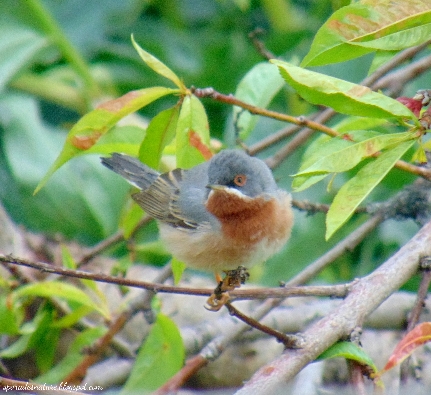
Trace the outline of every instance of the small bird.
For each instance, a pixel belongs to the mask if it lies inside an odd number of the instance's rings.
[[[161,238],[170,252],[177,258],[191,268],[216,272],[236,269],[240,267],[248,268],[255,264],[263,262],[282,248],[290,236],[293,220],[293,213],[291,207],[291,195],[277,187],[271,171],[262,160],[250,156],[240,150],[223,150],[208,161],[187,170],[177,168],[171,171],[161,174],[145,165],[137,159],[123,154],[113,153],[111,157],[101,158],[102,164],[123,177],[141,190],[131,196],[146,212],[157,220]]]

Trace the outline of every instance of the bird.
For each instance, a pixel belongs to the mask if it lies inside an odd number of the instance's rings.
[[[119,153],[112,153],[110,157],[101,157],[101,163],[124,178],[140,190],[131,196],[147,214],[157,220],[161,239],[170,253],[191,268],[217,273],[221,271],[239,273],[240,282],[244,282],[244,270],[263,262],[282,249],[290,236],[293,223],[293,215],[290,193],[278,187],[270,169],[262,160],[251,156],[239,149],[224,149],[207,161],[189,169],[178,168],[161,174],[133,157]],[[227,289],[225,284],[211,303],[219,303],[222,294]]]

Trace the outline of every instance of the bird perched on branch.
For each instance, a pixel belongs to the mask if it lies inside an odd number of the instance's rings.
[[[239,276],[239,283],[243,282],[245,274],[243,269],[264,261],[282,248],[290,236],[293,220],[290,194],[278,188],[271,171],[261,159],[251,157],[239,150],[224,150],[212,157],[209,161],[187,170],[177,169],[161,174],[145,165],[138,160],[123,154],[113,153],[111,157],[102,158],[102,164],[121,176],[141,190],[132,197],[147,213],[158,221],[161,238],[170,252],[189,267],[203,270],[216,272],[228,270],[231,276]],[[229,279],[220,284],[218,292],[208,302],[210,310],[218,310],[225,300],[224,292],[238,286],[237,279]]]

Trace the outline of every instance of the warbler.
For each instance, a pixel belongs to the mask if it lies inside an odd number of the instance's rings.
[[[227,149],[216,154],[208,161],[186,170],[178,168],[162,174],[148,167],[135,158],[115,152],[109,157],[101,158],[103,165],[120,175],[140,190],[132,196],[145,212],[157,220],[161,237],[171,254],[191,268],[216,272],[236,269],[241,266],[248,268],[258,263],[263,262],[282,248],[290,236],[293,223],[293,214],[291,206],[291,195],[277,186],[271,171],[262,160],[248,155],[241,150]]]

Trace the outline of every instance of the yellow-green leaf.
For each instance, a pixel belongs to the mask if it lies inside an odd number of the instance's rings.
[[[189,95],[184,98],[181,108],[177,124],[176,135],[176,146],[177,166],[181,168],[190,168],[211,158],[212,154],[210,147],[210,138],[208,121],[204,107],[198,98],[193,95]]]
[[[356,175],[343,185],[335,197],[327,214],[326,221],[326,239],[328,240],[353,214],[355,210],[359,205],[370,193],[375,187],[393,167],[397,160],[414,144],[415,140],[410,140],[399,144],[392,149],[383,153],[376,159],[364,166]]]
[[[34,192],[35,194],[43,187],[54,172],[70,159],[90,149],[99,139],[103,135],[109,130],[121,119],[130,113],[134,112],[165,95],[178,92],[178,90],[164,87],[153,87],[129,92],[119,98],[102,103],[94,110],[83,116],[74,126],[67,135],[66,141],[60,154],[43,178],[39,183]]]
[[[110,319],[110,314],[106,305],[102,304],[100,305],[96,303],[84,292],[78,288],[68,283],[57,281],[46,281],[44,282],[33,283],[17,288],[12,294],[14,299],[26,296],[34,296],[50,298],[53,297],[58,297],[68,301],[77,303],[89,307],[103,315],[106,318]]]
[[[146,51],[139,46],[134,39],[133,33],[131,39],[132,43],[142,60],[152,69],[157,73],[162,76],[172,81],[181,91],[183,93],[187,90],[184,84],[181,80],[173,71],[157,58]]]

